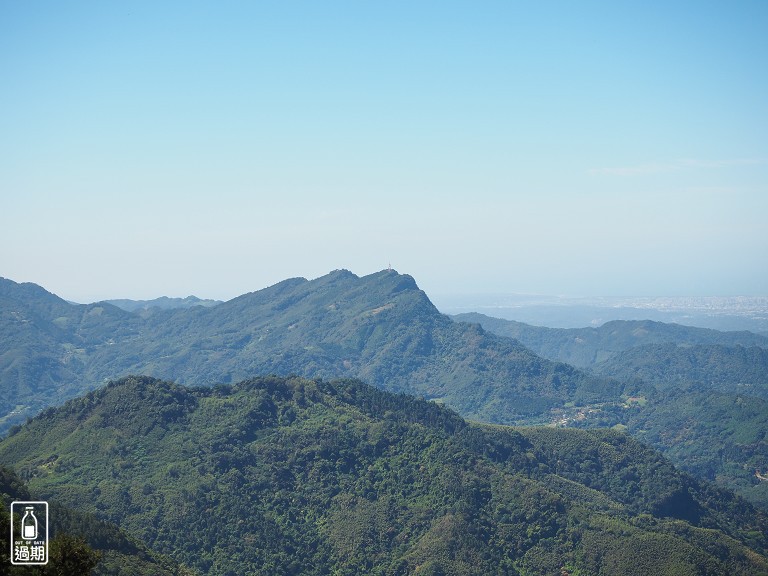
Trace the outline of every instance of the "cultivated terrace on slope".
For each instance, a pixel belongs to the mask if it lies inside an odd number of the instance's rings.
[[[272,377],[213,387],[188,388],[144,377],[126,378],[38,416],[0,443],[0,462],[12,466],[36,494],[114,522],[155,549],[207,574],[470,575],[633,575],[664,574],[751,575],[768,574],[768,519],[732,494],[678,473],[661,455],[617,432],[470,425],[449,409],[407,396],[388,393],[353,380],[327,381]]]

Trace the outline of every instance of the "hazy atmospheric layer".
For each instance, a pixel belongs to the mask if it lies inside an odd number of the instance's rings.
[[[547,294],[683,296],[767,294],[768,144],[767,5],[764,1],[651,3],[347,2],[239,3],[161,2],[99,3],[0,2],[0,275],[19,281],[33,281],[73,301],[189,295],[225,300],[293,276],[315,277],[342,266],[362,275],[392,265],[415,276],[427,293],[530,292]]]

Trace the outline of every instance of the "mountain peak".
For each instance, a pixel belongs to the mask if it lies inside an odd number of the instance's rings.
[[[62,304],[66,303],[63,299],[48,291],[39,285],[34,283],[28,282],[18,283],[12,280],[0,276],[0,296],[15,298],[45,300]]]
[[[28,379],[36,389],[52,380],[61,389],[81,379],[84,366],[90,372],[88,386],[129,373],[140,373],[171,379],[186,385],[229,383],[260,373],[320,377],[358,377],[385,389],[412,393],[436,399],[476,419],[507,422],[534,414],[541,414],[569,399],[572,393],[588,384],[586,394],[614,394],[592,377],[538,358],[514,341],[505,340],[452,321],[440,313],[410,275],[387,269],[360,277],[347,270],[335,270],[317,279],[293,278],[207,309],[197,308],[122,318],[114,314],[100,314],[100,309],[82,310],[77,318],[61,319],[62,313],[48,314],[46,322],[54,326],[44,362],[34,359],[34,367],[54,366],[63,372],[45,372]],[[0,407],[10,414],[18,403],[8,402]],[[39,407],[39,403],[18,414],[18,420]]]
[[[415,279],[410,275],[406,274],[402,274],[393,269],[389,268],[376,273],[370,275],[370,277],[374,277],[391,282],[395,282],[403,287],[400,289],[418,289]]]
[[[336,269],[319,278],[323,278],[337,280],[356,279],[360,278],[358,276],[347,269]]]
[[[340,269],[334,270],[325,275],[310,281],[310,283],[314,283],[319,285],[343,283],[347,282],[351,285],[354,283],[366,284],[371,286],[376,285],[390,287],[393,294],[405,290],[420,290],[414,278],[407,274],[402,274],[391,268],[387,268],[377,272],[360,277],[346,269]]]

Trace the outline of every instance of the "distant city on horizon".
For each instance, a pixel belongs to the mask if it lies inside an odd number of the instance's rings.
[[[433,301],[440,310],[446,313],[478,312],[488,315],[538,325],[560,328],[574,328],[592,325],[596,326],[612,320],[651,320],[724,330],[748,330],[758,332],[768,332],[768,296],[738,296],[608,297],[580,297],[519,294],[476,294],[463,296],[435,296]]]

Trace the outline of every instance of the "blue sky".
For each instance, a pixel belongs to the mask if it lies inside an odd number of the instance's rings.
[[[768,295],[768,33],[768,2],[755,2],[53,2],[0,0],[0,277],[35,282],[73,301],[189,295],[225,299],[295,276],[316,277],[341,267],[362,275],[392,266],[433,294],[521,292],[574,295]]]

